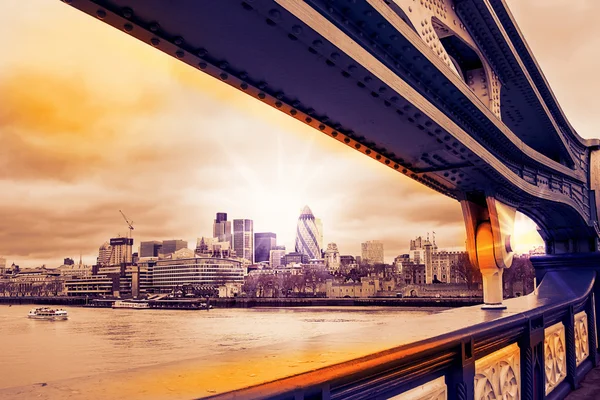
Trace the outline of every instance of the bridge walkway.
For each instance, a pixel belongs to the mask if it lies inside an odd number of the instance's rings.
[[[600,399],[600,366],[593,369],[587,374],[582,382],[580,387],[568,395],[564,400],[596,400]]]

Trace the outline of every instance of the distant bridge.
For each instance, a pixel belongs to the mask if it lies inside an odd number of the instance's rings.
[[[62,0],[88,14],[232,86],[417,181],[460,202],[465,219],[470,260],[483,271],[485,308],[508,309],[504,312],[465,308],[466,323],[449,335],[428,338],[429,348],[420,342],[404,345],[398,356],[379,363],[363,363],[360,369],[347,368],[344,376],[325,371],[238,392],[236,398],[424,398],[479,399],[487,395],[508,398],[561,398],[578,384],[584,374],[597,363],[595,281],[599,265],[598,242],[599,140],[583,140],[569,123],[503,0],[218,0]],[[534,260],[538,278],[542,280],[538,295],[502,302],[502,271],[512,263],[511,234],[517,209],[538,223],[549,255]]]

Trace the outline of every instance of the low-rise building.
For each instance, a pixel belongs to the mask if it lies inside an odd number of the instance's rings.
[[[67,296],[83,296],[98,297],[102,296],[111,297],[111,296],[118,297],[120,296],[120,276],[117,274],[110,274],[106,275],[95,275],[79,277],[66,280],[65,284]]]
[[[244,277],[244,269],[241,262],[237,260],[224,258],[217,258],[196,256],[191,258],[157,260],[152,269],[152,284],[155,289],[161,289],[172,288],[186,284],[199,285],[214,285],[219,286],[228,282],[239,283],[243,283]]]
[[[281,265],[288,266],[286,265],[297,264],[308,264],[309,260],[309,258],[307,254],[296,252],[291,252],[282,257]]]
[[[376,278],[367,277],[363,277],[358,281],[351,280],[347,281],[338,281],[331,279],[326,281],[326,292],[328,298],[366,298],[375,296],[381,289],[380,281]]]

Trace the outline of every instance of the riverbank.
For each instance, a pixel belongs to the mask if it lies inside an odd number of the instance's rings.
[[[354,307],[358,306],[397,307],[461,307],[482,304],[482,298],[420,298],[413,298],[209,298],[209,304],[216,308],[244,308],[267,307],[302,307],[325,306],[334,307],[343,306]],[[33,304],[46,305],[93,306],[103,308],[111,307],[113,300],[104,299],[100,300],[93,300],[82,297],[0,297],[0,304]],[[149,301],[151,308],[165,308],[186,309],[199,302],[206,302],[206,298],[199,299],[181,299]]]

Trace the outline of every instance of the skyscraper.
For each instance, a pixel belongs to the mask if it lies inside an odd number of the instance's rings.
[[[275,268],[281,266],[281,261],[282,259],[285,255],[285,246],[275,246],[270,252],[269,259],[269,263],[272,268]]]
[[[108,265],[118,265],[124,263],[132,263],[132,254],[133,238],[121,238],[110,238],[110,246],[111,250]]]
[[[365,263],[372,264],[384,264],[384,258],[383,243],[379,241],[373,240],[375,241],[368,241],[361,244],[361,261]]]
[[[218,239],[219,242],[228,242],[232,245],[231,221],[227,221],[227,213],[220,212],[216,214],[216,218],[213,225],[213,237]]]
[[[157,257],[162,251],[162,245],[163,245],[162,241],[141,241],[140,244],[139,257]]]
[[[276,244],[276,233],[266,232],[268,233],[255,233],[254,238],[254,262],[256,263],[264,261],[269,261],[270,251],[275,248]]]
[[[161,243],[163,244],[162,245],[161,254],[166,255],[172,254],[181,249],[189,247],[188,246],[188,242],[183,240],[166,240]]]
[[[233,246],[236,253],[237,257],[245,259],[251,263],[254,263],[253,221],[248,219],[233,219]]]
[[[314,259],[321,258],[321,251],[319,244],[320,233],[315,222],[315,218],[312,212],[308,206],[305,206],[298,219],[297,226],[297,231],[295,245],[296,252],[306,254],[309,259]]]
[[[97,264],[100,265],[104,266],[105,265],[109,265],[111,254],[112,248],[108,242],[104,242],[99,248],[99,255],[97,260]]]

